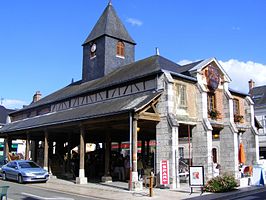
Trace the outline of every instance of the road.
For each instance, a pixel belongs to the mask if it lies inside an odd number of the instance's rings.
[[[41,183],[35,184],[36,183],[19,184],[15,182],[8,181],[4,181],[0,180],[0,185],[7,185],[11,187],[8,190],[8,200],[99,200],[99,198],[84,197],[86,196],[67,194],[69,193],[57,192],[57,191],[40,188],[37,186]]]
[[[266,200],[266,191],[260,191],[262,192],[258,192],[243,196],[244,197],[230,198],[230,200]]]

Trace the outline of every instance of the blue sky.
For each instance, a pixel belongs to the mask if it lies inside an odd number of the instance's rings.
[[[211,57],[216,57],[221,63],[232,79],[231,88],[247,93],[247,82],[250,78],[254,79],[257,85],[266,84],[266,0],[219,0],[215,1],[211,0],[167,0],[161,1],[157,0],[135,0],[131,1],[121,0],[113,0],[112,3],[116,11],[132,37],[136,42],[136,61],[155,54],[155,47],[159,47],[161,55],[178,63],[183,63]],[[109,0],[42,0],[9,0],[0,2],[0,75],[0,95],[3,105],[9,108],[20,108],[24,104],[29,104],[35,91],[40,91],[45,96],[69,84],[73,77],[75,81],[81,79],[82,59],[82,44],[99,18],[107,4]]]

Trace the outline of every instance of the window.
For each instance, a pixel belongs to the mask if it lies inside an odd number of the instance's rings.
[[[184,147],[180,147],[178,148],[179,150],[179,156],[180,158],[184,158]]]
[[[240,104],[238,99],[233,99],[233,110],[234,118],[234,122],[242,123],[244,119],[244,116],[240,114]]]
[[[237,99],[233,99],[233,111],[234,115],[239,115],[240,113],[239,104],[239,100]]]
[[[125,49],[125,47],[123,42],[120,41],[118,42],[116,47],[117,51],[116,55],[120,57],[124,57],[125,53],[124,47]]]
[[[187,97],[186,90],[186,86],[181,84],[177,84],[177,101],[179,106],[183,107],[187,106]]]
[[[208,111],[211,111],[216,110],[216,101],[215,94],[213,93],[208,93],[208,101],[207,99],[208,103]]]
[[[221,113],[217,110],[216,103],[216,98],[215,93],[208,93],[207,96],[207,102],[208,110],[208,114],[211,119],[216,120],[220,118],[221,117]]]
[[[90,58],[92,58],[96,57],[96,51],[97,47],[95,42],[94,44],[91,45],[90,50]]]
[[[217,149],[215,148],[213,148],[212,151],[213,163],[217,163]]]

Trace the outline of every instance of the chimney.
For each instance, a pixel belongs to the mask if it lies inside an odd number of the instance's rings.
[[[42,95],[41,95],[40,91],[36,91],[36,93],[34,94],[32,103],[34,103],[40,100]]]
[[[159,48],[157,47],[155,48],[156,52],[156,55],[160,55],[159,50]]]
[[[248,81],[249,85],[249,91],[251,91],[251,89],[255,87],[255,83],[251,78],[249,82]]]

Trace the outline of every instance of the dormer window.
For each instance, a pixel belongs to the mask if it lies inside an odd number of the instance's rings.
[[[116,56],[119,57],[124,58],[125,54],[125,49],[124,51],[125,47],[125,46],[123,42],[122,41],[118,41],[120,42],[117,42],[116,49]]]

